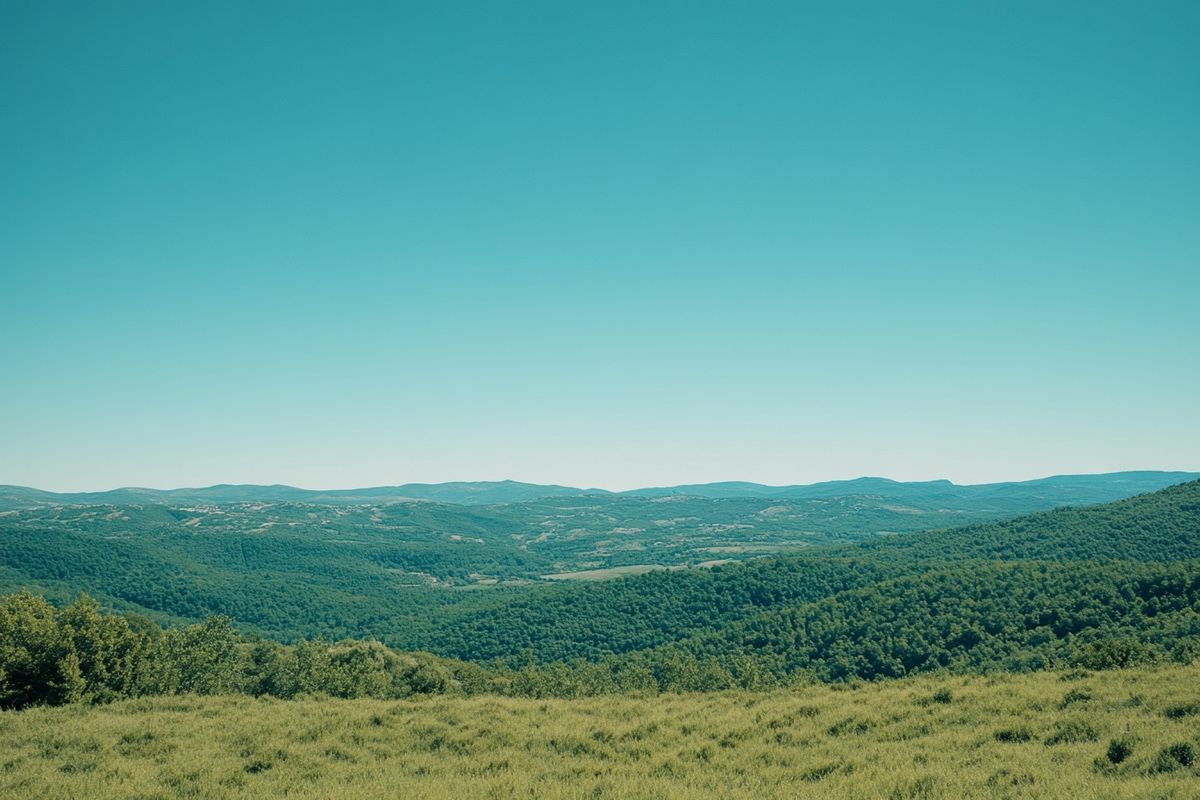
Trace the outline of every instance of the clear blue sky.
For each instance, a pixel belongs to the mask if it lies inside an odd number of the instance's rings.
[[[63,490],[277,481],[319,488],[498,477],[610,487],[731,479],[786,483],[866,475],[973,482],[1131,468],[1200,469],[1200,4],[1193,2],[700,3],[86,2],[11,0],[0,16],[0,482]]]

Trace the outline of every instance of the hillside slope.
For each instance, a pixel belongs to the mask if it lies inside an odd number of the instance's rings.
[[[1071,658],[1093,638],[1122,638],[1155,653],[1170,653],[1170,636],[1193,637],[1196,562],[1200,557],[1200,481],[1109,504],[1048,512],[1005,522],[878,538],[864,544],[809,548],[804,554],[580,585],[486,585],[484,575],[522,577],[528,582],[570,560],[581,566],[601,553],[600,543],[635,543],[645,534],[666,551],[710,557],[715,542],[779,541],[770,524],[786,536],[788,514],[813,514],[818,503],[830,524],[871,514],[831,501],[718,500],[608,497],[483,507],[422,503],[345,507],[293,504],[268,505],[55,507],[0,515],[0,592],[29,588],[61,601],[87,590],[106,604],[171,622],[220,612],[249,629],[281,639],[375,637],[395,646],[471,660],[597,660],[671,648],[699,657],[753,655],[775,672],[809,670],[828,678],[889,675],[939,667],[992,668]],[[650,522],[613,533],[619,523],[663,513],[678,514],[676,527],[652,529]],[[839,661],[815,645],[832,631],[851,648]],[[733,520],[757,518],[769,508],[763,528],[749,532]],[[1004,621],[999,631],[988,631],[988,615]]]
[[[870,477],[805,485],[772,486],[747,482],[724,482],[635,489],[616,493],[601,489],[526,483],[511,480],[409,484],[348,489],[316,490],[283,485],[225,484],[195,488],[159,489],[129,487],[97,492],[58,493],[22,486],[0,485],[0,510],[59,505],[198,504],[250,503],[379,504],[420,500],[469,505],[489,505],[525,502],[555,497],[598,497],[608,495],[651,498],[688,496],[713,499],[742,498],[801,500],[862,496],[912,503],[927,507],[936,502],[948,507],[1016,513],[1068,504],[1101,503],[1200,478],[1200,473],[1153,471],[1136,471],[1085,475],[1061,475],[1027,481],[969,485],[958,485],[946,480],[906,482]]]
[[[724,571],[677,576],[679,589],[657,589],[656,579],[617,590],[593,586],[565,595],[553,592],[545,609],[538,591],[522,599],[523,588],[496,589],[497,584],[620,573],[623,569],[706,564],[814,549],[822,561],[832,556],[819,545],[995,518],[993,511],[908,505],[861,495],[802,500],[599,495],[481,506],[426,502],[344,505],[286,503],[158,504],[44,507],[0,512],[0,592],[30,587],[62,600],[85,590],[112,606],[169,620],[223,613],[264,633],[281,637],[370,635],[419,645],[427,627],[444,629],[431,641],[458,652],[501,654],[515,647],[469,619],[462,622],[475,644],[424,612],[429,606],[487,610],[506,606],[510,617],[529,618],[528,633],[512,631],[511,639],[540,649],[548,615],[559,616],[555,598],[569,596],[587,612],[576,619],[607,619],[588,656],[660,644],[703,627],[729,622],[766,603],[815,599],[809,588],[825,584],[822,565],[806,561],[774,577],[756,566],[743,577]],[[967,547],[948,540],[946,544],[890,559],[946,557]],[[843,589],[873,578],[874,570],[844,570]],[[462,587],[482,590],[471,596],[445,590]],[[1149,520],[1153,530],[1167,530],[1167,520]],[[555,638],[581,642],[582,631]],[[808,570],[812,576],[788,577],[791,569]],[[847,550],[843,557],[880,559]],[[917,541],[889,536],[884,543]]]
[[[1168,561],[1200,558],[1200,481],[1192,481],[1151,493],[1092,507],[1059,509],[1009,520],[861,543],[858,550],[884,558],[955,558],[1069,560],[1112,559],[1143,561]]]
[[[963,562],[833,594],[816,602],[772,608],[667,647],[672,651],[702,658],[713,656],[725,661],[750,654],[778,676],[804,671],[823,681],[890,678],[934,670],[973,671],[1038,669],[1080,662],[1096,668],[1118,666],[1159,658],[1188,661],[1200,640],[1200,561],[1172,564],[1011,562],[1006,564]]]
[[[513,481],[481,481],[477,482],[450,482],[435,484],[415,484],[335,490],[313,490],[284,485],[226,484],[195,488],[161,489],[129,487],[97,492],[59,493],[18,486],[0,486],[0,508],[32,508],[50,505],[208,504],[265,503],[303,503],[345,505],[408,502],[421,500],[470,505],[505,503],[556,496],[581,496],[589,494],[605,494],[604,490],[587,490],[570,487],[524,483]]]
[[[836,613],[840,634],[854,640],[852,625],[869,632],[883,620],[909,614],[952,621],[966,628],[983,624],[987,610],[977,602],[991,594],[1022,598],[1020,606],[1004,605],[1002,619],[1015,625],[998,648],[977,650],[969,659],[950,647],[944,660],[998,663],[1019,660],[1029,642],[1042,658],[1075,645],[1065,639],[1087,629],[1120,628],[1130,635],[1163,638],[1146,630],[1169,627],[1181,634],[1191,631],[1190,607],[1200,550],[1200,481],[1110,504],[1049,512],[1000,523],[878,539],[866,544],[815,549],[800,556],[719,567],[707,573],[650,575],[627,578],[603,587],[563,587],[535,592],[489,608],[451,610],[420,645],[451,656],[517,659],[528,653],[540,660],[593,658],[636,651],[710,631],[690,649],[697,653],[786,652],[801,629],[815,642],[814,628],[829,625],[825,612]],[[1073,606],[1098,606],[1090,623],[1064,632],[1025,614],[1071,615]],[[1166,582],[1172,609],[1184,615],[1179,620],[1154,620],[1155,605],[1137,605],[1159,578]],[[828,674],[892,674],[891,658],[883,656],[873,668],[833,669]],[[891,599],[915,592],[923,602],[895,605]],[[754,616],[758,634],[730,626]],[[926,623],[906,618],[897,630],[912,631]],[[959,635],[930,625],[932,640]],[[821,666],[784,659],[787,670]],[[779,640],[761,639],[761,630],[778,630]],[[1116,559],[1126,562],[1112,567],[1097,563]],[[1080,583],[1077,576],[1087,574],[1095,584]],[[802,613],[796,609],[826,600]],[[924,669],[938,664],[922,660]]]

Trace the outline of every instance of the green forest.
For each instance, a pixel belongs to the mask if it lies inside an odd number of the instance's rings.
[[[1196,558],[1195,538],[1185,535],[1192,518],[1175,507],[1154,508],[1148,499],[1051,513],[909,536],[900,534],[1003,513],[994,499],[963,499],[921,485],[905,494],[904,506],[885,494],[796,499],[604,496],[548,499],[490,506],[462,506],[428,502],[355,505],[236,502],[217,505],[48,506],[0,511],[0,592],[32,590],[61,605],[85,592],[112,610],[136,613],[167,625],[227,615],[240,629],[278,640],[373,638],[394,646],[475,659],[516,658],[532,647],[537,658],[592,657],[656,646],[773,606],[809,602],[897,574],[904,563],[967,559],[1072,561],[1104,559],[1156,561]],[[640,564],[672,567],[627,580],[553,582],[544,576]],[[1066,495],[1052,488],[1008,500],[1009,505],[1053,507]],[[550,630],[585,623],[597,642],[587,646],[588,631]],[[559,614],[562,602],[588,613]],[[549,639],[565,642],[555,653],[547,650]]]
[[[1024,671],[1072,666],[1099,669],[1158,663],[1190,663],[1200,651],[1200,482],[1099,506],[1055,510],[1018,519],[810,550],[802,555],[685,571],[657,572],[600,583],[543,585],[442,593],[436,613],[405,610],[413,624],[378,641],[368,628],[341,638],[313,636],[285,644],[262,637],[252,626],[258,617],[217,616],[164,628],[154,619],[108,611],[86,596],[60,607],[29,591],[4,597],[0,619],[0,703],[8,707],[161,694],[236,691],[284,698],[316,691],[336,696],[402,697],[412,693],[453,691],[558,696],[627,691],[693,691],[902,677],[918,673]],[[309,596],[313,626],[320,631],[321,607]]]
[[[195,533],[188,547],[164,545],[190,517],[171,507],[42,509],[63,522],[58,532],[10,513],[3,544],[9,593],[0,597],[0,736],[22,741],[0,767],[0,794],[64,796],[96,774],[110,797],[144,783],[149,796],[252,796],[285,790],[298,796],[357,796],[328,782],[355,783],[343,767],[395,758],[373,771],[431,797],[456,779],[464,790],[518,797],[539,779],[547,797],[575,797],[580,784],[608,794],[661,780],[687,796],[777,794],[819,788],[823,796],[1004,797],[1062,790],[1066,777],[1094,797],[1187,796],[1200,785],[1200,710],[1200,480],[1102,505],[1062,508],[1003,520],[807,547],[802,552],[600,581],[389,585],[386,532],[355,528],[358,513],[434,530],[444,506],[345,509],[346,527],[291,539],[245,533],[240,517],[219,533]],[[175,724],[203,731],[205,715],[232,716],[225,697],[256,702],[237,742],[219,742],[201,767],[184,754],[213,748],[170,731]],[[505,535],[485,509],[456,508],[456,535],[501,542]],[[880,774],[856,754],[867,743],[879,750],[896,747],[903,770]],[[544,708],[530,703],[599,704],[556,706],[556,726],[578,714],[587,734],[543,727]],[[556,754],[557,767],[539,773],[535,753],[511,750],[514,735]],[[503,711],[505,727],[470,727],[481,702]],[[612,715],[654,719],[645,729],[611,730],[596,721]],[[471,754],[509,767],[476,773],[454,765]],[[372,553],[371,561],[350,555],[348,534]],[[589,770],[590,780],[558,771],[565,763]],[[308,733],[313,714],[340,720]],[[50,708],[75,709],[84,716],[46,717]],[[369,731],[402,725],[384,741]],[[296,518],[265,527],[305,528]],[[296,785],[298,763],[312,779]],[[240,559],[241,571],[217,567]],[[446,544],[429,549],[431,565]]]

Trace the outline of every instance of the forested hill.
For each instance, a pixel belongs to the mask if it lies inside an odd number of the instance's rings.
[[[1030,502],[1038,498],[1053,505],[1102,503],[1160,489],[1170,485],[1200,478],[1200,473],[1153,471],[1124,471],[1126,472],[1054,476],[1025,481],[962,485],[946,480],[916,481],[905,482],[876,477],[867,477],[802,485],[776,486],[742,482],[707,483],[631,490],[625,494],[652,497],[663,497],[685,495],[715,498],[730,497],[763,497],[797,500],[817,499],[857,495],[875,496],[904,502],[937,503],[952,507],[968,501],[975,507],[991,505],[1009,508],[1014,501]]]
[[[1186,661],[1200,654],[1200,562],[1155,563],[1045,562],[1019,561],[1007,563],[965,561],[841,592],[811,603],[769,608],[744,620],[704,631],[693,638],[665,646],[666,652],[733,661],[752,653],[761,667],[781,676],[802,670],[821,680],[888,678],[937,669],[964,671],[1025,670],[1074,663],[1096,668],[1120,667],[1143,661],[1170,659]]]
[[[1200,567],[1200,481],[1111,504],[1039,514],[1004,523],[892,537],[865,545],[820,548],[795,557],[724,566],[710,571],[648,575],[599,586],[546,588],[490,609],[451,609],[423,645],[450,656],[517,660],[529,653],[539,660],[595,658],[682,642],[691,655],[765,654],[781,669],[810,668],[825,676],[898,674],[910,669],[960,664],[1017,665],[1046,661],[1103,634],[1165,648],[1183,637],[1200,635],[1196,606]],[[837,661],[826,665],[824,652]]]
[[[511,665],[573,659],[640,665],[671,686],[670,665],[714,658],[736,675],[748,661],[778,676],[802,670],[827,679],[889,676],[930,669],[1024,668],[1063,661],[1108,664],[1187,653],[1200,639],[1200,481],[1109,504],[1053,511],[1001,522],[873,538],[869,543],[813,546],[796,555],[645,575],[598,583],[486,585],[477,579],[480,572],[538,575],[558,558],[593,559],[602,546],[617,554],[646,553],[617,547],[677,545],[709,558],[723,537],[777,541],[793,535],[791,517],[848,526],[895,510],[842,501],[607,497],[585,501],[566,498],[486,508],[423,503],[352,507],[308,505],[193,507],[58,507],[0,514],[0,590],[34,589],[62,602],[86,590],[113,607],[146,612],[167,623],[225,613],[244,629],[280,638],[378,638],[393,646],[474,661],[502,660]],[[624,527],[634,514],[646,515],[646,524]]]
[[[1170,561],[1200,558],[1200,481],[1191,481],[1155,492],[1097,506],[1059,509],[1009,520],[863,542],[856,549],[876,557],[893,558],[902,554],[923,559],[950,558],[1069,560],[1112,559],[1140,561]]]
[[[607,494],[603,491],[562,486],[506,481],[453,482],[329,490],[313,490],[284,485],[226,484],[195,488],[161,489],[129,487],[97,492],[58,493],[19,486],[0,486],[0,508],[18,509],[57,505],[209,504],[264,503],[305,503],[331,505],[351,505],[425,501],[470,505],[482,505],[508,503],[560,496],[576,497],[593,494]]]
[[[867,551],[821,549],[821,545],[993,520],[1002,515],[993,504],[982,508],[932,497],[918,502],[863,495],[807,499],[596,496],[470,506],[429,502],[346,505],[253,502],[218,504],[55,505],[0,512],[0,592],[31,589],[65,602],[84,590],[110,607],[146,613],[162,621],[226,614],[247,627],[278,638],[372,636],[419,647],[432,626],[457,653],[490,652],[495,632],[481,629],[474,644],[443,625],[428,609],[455,606],[450,617],[499,606],[531,619],[530,631],[514,633],[515,640],[537,639],[554,607],[542,608],[528,584],[613,576],[664,567],[679,568],[812,550],[823,566],[805,561],[793,569],[823,570],[829,558],[875,559],[883,571],[895,568]],[[594,585],[564,592],[582,604],[627,609],[643,592],[663,598],[641,616],[623,610],[624,628],[614,620],[595,647],[621,650],[669,641],[677,635],[728,620],[763,603],[748,596],[750,585],[760,578],[776,601],[814,599],[809,590],[824,579],[795,579],[754,566],[749,572],[677,574],[658,589],[659,577],[615,588]],[[994,557],[978,549],[989,535],[1007,541],[1010,532],[984,527],[918,539],[884,536],[881,548],[910,547],[912,552],[892,552],[888,559]],[[1153,538],[1175,524],[1139,501],[1119,513],[1143,519],[1149,535],[1140,547],[1148,553],[1165,542]],[[1101,528],[1073,516],[1088,510],[1052,518],[1058,529],[1079,528],[1070,541]],[[839,586],[857,585],[874,571],[848,569],[838,573]],[[1132,522],[1108,538],[1131,542]],[[1077,546],[1062,557],[1088,555]],[[691,610],[667,612],[685,601]],[[476,597],[456,590],[478,589]],[[1039,558],[1061,557],[1044,550]]]
[[[514,665],[530,657],[538,661],[601,657],[632,652],[684,639],[699,631],[720,629],[761,609],[807,603],[897,576],[902,571],[882,560],[816,556],[784,559],[761,559],[743,564],[681,572],[656,572],[609,582],[532,587],[518,595],[502,595],[443,609],[424,631],[411,630],[400,641],[403,646],[471,660],[503,659]]]
[[[929,509],[940,508],[1014,514],[1069,504],[1101,503],[1155,490],[1177,483],[1200,478],[1200,473],[1157,471],[1130,471],[1111,473],[1054,476],[1025,481],[962,485],[943,480],[905,482],[873,477],[798,485],[773,486],[748,482],[723,482],[634,489],[622,492],[514,481],[462,481],[431,484],[421,483],[349,489],[315,490],[283,485],[224,484],[198,488],[158,489],[131,487],[95,492],[58,493],[20,486],[0,486],[0,510],[69,505],[293,503],[352,505],[424,501],[469,505],[488,505],[522,503],[550,498],[572,498],[616,496],[648,498],[692,497],[713,499],[748,498],[798,501],[863,496],[910,504]]]

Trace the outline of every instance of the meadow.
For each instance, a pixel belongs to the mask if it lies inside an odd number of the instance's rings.
[[[1015,798],[1200,798],[1200,664],[1107,671],[921,677],[869,683],[803,685],[763,692],[621,695],[573,699],[429,696],[406,700],[254,699],[242,695],[149,697],[98,705],[79,704],[0,712],[0,798],[164,800],[175,798],[665,798]]]

